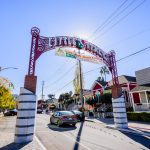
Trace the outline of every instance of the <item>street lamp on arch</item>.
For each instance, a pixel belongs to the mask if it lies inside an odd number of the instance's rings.
[[[0,67],[0,72],[7,69],[19,69],[15,67],[8,67],[4,68]]]

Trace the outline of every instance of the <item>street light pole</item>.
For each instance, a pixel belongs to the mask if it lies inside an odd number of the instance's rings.
[[[8,67],[4,68],[0,67],[0,72],[7,69],[17,69],[19,68],[12,67]]]

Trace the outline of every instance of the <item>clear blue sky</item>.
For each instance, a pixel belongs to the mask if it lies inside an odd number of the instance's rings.
[[[28,0],[24,1],[14,0],[2,0],[0,3],[0,32],[1,36],[0,45],[0,66],[4,68],[7,67],[18,67],[18,70],[11,69],[0,72],[0,76],[4,76],[14,83],[15,87],[13,94],[19,94],[20,87],[23,87],[24,83],[24,78],[28,71],[29,53],[30,53],[31,37],[30,31],[33,26],[40,28],[40,35],[49,37],[62,35],[75,36],[86,38],[88,38],[125,0],[43,0]],[[103,29],[96,32],[89,40],[98,46],[106,52],[111,50],[115,50],[117,60],[121,58],[144,48],[150,46],[150,1],[147,0],[130,14],[126,15],[144,0],[127,0],[120,10],[122,13],[112,20],[108,26],[105,25]],[[38,76],[37,89],[37,95],[40,96],[42,81],[45,80],[45,85],[44,94],[53,93],[58,97],[60,93],[67,92],[73,89],[73,84],[70,84],[61,90],[61,88],[74,78],[75,66],[76,60],[59,57],[54,54],[55,50],[52,50],[45,53],[39,58],[36,64],[36,75]],[[139,54],[121,61],[117,63],[118,71],[118,75],[128,75],[135,76],[135,71],[148,67],[150,67],[150,48],[148,50]],[[84,83],[86,89],[90,89],[94,81],[100,75],[98,69],[84,75]],[[84,62],[83,63],[83,72],[103,66]],[[114,26],[113,25],[124,16],[128,16]],[[63,74],[65,74],[63,78],[56,82]],[[111,74],[106,79],[111,80]],[[121,11],[130,5],[124,12]]]

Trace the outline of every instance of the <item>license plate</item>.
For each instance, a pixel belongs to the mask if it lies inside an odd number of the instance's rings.
[[[72,118],[67,118],[70,120],[72,120]]]

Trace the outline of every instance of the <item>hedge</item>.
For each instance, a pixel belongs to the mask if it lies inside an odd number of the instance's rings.
[[[150,122],[150,113],[142,112],[143,113],[137,112],[127,112],[127,116],[128,120],[136,121],[149,122]]]

